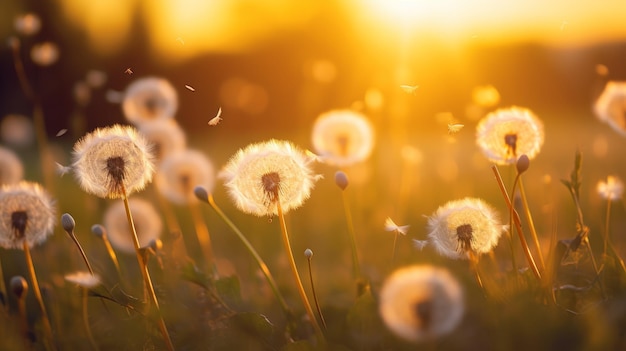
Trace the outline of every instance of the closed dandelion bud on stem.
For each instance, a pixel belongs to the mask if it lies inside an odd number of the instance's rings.
[[[349,184],[348,176],[342,171],[337,171],[335,174],[335,182],[338,187],[342,190],[345,190]]]
[[[517,172],[518,174],[522,174],[528,169],[530,165],[530,161],[527,155],[523,154],[524,155],[521,155],[517,161],[516,166]]]
[[[13,294],[19,299],[20,299],[27,294],[28,290],[28,283],[24,277],[20,276],[15,276],[11,278],[10,283],[10,288]]]
[[[105,230],[103,226],[99,224],[93,224],[91,228],[91,232],[95,235],[99,237],[103,237],[105,233]]]
[[[66,213],[64,213],[61,217],[61,222],[62,226],[67,233],[69,234],[73,232],[76,224],[74,219],[70,214]]]
[[[440,337],[452,331],[461,321],[464,311],[463,293],[459,283],[447,270],[426,265],[422,266],[417,265],[399,269],[386,279],[380,291],[379,306],[379,312],[386,326],[396,335],[408,341],[418,342]]]

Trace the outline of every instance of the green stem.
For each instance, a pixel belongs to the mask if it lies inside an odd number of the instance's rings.
[[[308,263],[308,269],[311,287],[312,292],[315,305],[316,305],[316,309],[317,311],[323,326],[326,331],[327,327],[327,326],[321,310],[315,289],[312,272],[312,265],[311,260],[312,262],[312,257],[307,257]]]
[[[344,211],[347,223],[348,232],[350,239],[351,251],[352,255],[353,267],[353,271],[355,278],[360,279],[362,278],[362,273],[359,262],[358,253],[354,228],[352,216],[349,204],[349,200],[345,191],[342,191],[342,196]]]
[[[529,229],[535,245],[537,252],[539,260],[539,267],[540,271],[545,271],[545,265],[542,252],[540,245],[532,216],[528,204],[521,176],[520,175],[518,184],[519,184],[520,195],[521,195],[523,209],[528,223]]]

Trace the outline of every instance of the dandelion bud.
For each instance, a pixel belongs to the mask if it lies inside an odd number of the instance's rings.
[[[71,235],[71,234],[74,230],[76,224],[74,218],[68,213],[64,213],[61,217],[61,222],[62,226],[67,233]]]
[[[516,166],[516,167],[518,174],[521,174],[528,170],[530,163],[529,157],[525,154],[522,154],[517,161]]]
[[[96,224],[91,227],[91,232],[97,236],[99,237],[103,237],[105,232],[105,230],[103,226],[99,224]]]
[[[347,187],[349,183],[349,181],[347,175],[342,171],[337,171],[335,174],[335,183],[338,184],[336,185],[342,189],[340,190],[345,190]]]
[[[26,279],[21,276],[15,276],[11,278],[10,282],[10,286],[11,290],[15,296],[19,299],[20,299],[24,296],[25,296],[28,290],[28,284],[26,280]]]
[[[208,202],[208,196],[209,196],[207,191],[204,187],[200,186],[196,186],[194,189],[194,193],[196,197],[200,200],[204,202]]]
[[[149,242],[148,247],[157,252],[162,249],[163,245],[163,244],[162,240],[158,239],[154,239]]]
[[[307,248],[304,252],[305,258],[306,256],[309,260],[313,255],[313,251],[311,249]]]

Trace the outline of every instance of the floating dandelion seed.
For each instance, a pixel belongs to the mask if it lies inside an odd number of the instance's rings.
[[[223,118],[220,117],[222,113],[222,111],[221,106],[218,110],[217,115],[211,119],[208,123],[209,125],[214,126],[218,125],[219,123]]]
[[[74,145],[72,168],[82,189],[91,194],[104,198],[122,198],[125,190],[127,195],[144,188],[152,179],[154,168],[152,157],[148,149],[148,144],[144,137],[138,134],[134,128],[127,126],[115,125],[110,127],[100,128],[86,135]]]
[[[464,124],[449,124],[447,125],[448,129],[448,134],[455,134],[459,132],[464,126]]]
[[[596,189],[599,195],[606,200],[615,201],[622,199],[624,188],[624,184],[619,178],[615,176],[609,175],[606,181],[599,181],[597,184]]]
[[[49,66],[53,64],[58,60],[60,53],[57,45],[52,42],[44,42],[33,45],[30,52],[32,61],[38,65],[43,66]]]
[[[288,141],[271,140],[266,142],[252,144],[236,153],[220,173],[220,178],[225,179],[225,185],[232,199],[241,211],[259,216],[270,216],[278,214],[276,202],[279,198],[283,212],[285,213],[302,205],[309,196],[314,184],[320,177],[313,174],[309,164],[314,160]]]
[[[505,227],[501,225],[494,209],[489,205],[480,199],[474,198],[466,198],[459,200],[451,201],[438,208],[436,212],[428,218],[427,228],[429,241],[441,255],[454,259],[468,259],[470,251],[477,254],[487,253],[495,247]]]
[[[65,275],[64,278],[67,281],[75,284],[81,287],[89,289],[97,286],[101,284],[101,278],[96,274],[92,274],[87,271],[80,271]]]
[[[5,185],[11,185],[15,184],[19,182],[23,179],[24,169],[22,163],[16,154],[11,150],[0,146],[0,186]]]
[[[380,291],[379,312],[386,326],[396,335],[408,341],[417,342],[436,338],[451,332],[460,322],[464,313],[463,293],[460,284],[446,269],[425,265],[423,266],[411,266],[399,269],[386,279]]]
[[[161,218],[151,203],[145,200],[137,198],[130,198],[129,205],[133,218],[140,247],[146,247],[151,241],[159,238],[162,231],[162,222]],[[122,252],[129,254],[135,254],[135,250],[132,238],[133,236],[129,227],[123,202],[119,201],[109,207],[106,211],[104,217],[104,225],[108,239],[113,247]]]
[[[411,225],[408,225],[398,226],[391,218],[387,217],[385,221],[385,231],[394,232],[404,235],[406,235],[410,226]]]
[[[190,91],[195,92],[195,90],[192,86],[188,85],[184,85],[186,86],[184,87]]]
[[[415,248],[421,251],[428,243],[428,241],[427,240],[423,240],[413,239],[412,243]]]
[[[178,108],[178,98],[177,93],[173,86],[165,79],[156,77],[145,77],[134,81],[127,87],[122,105],[123,112],[127,120],[134,124],[139,124],[148,120],[173,118]]]
[[[212,192],[215,184],[215,171],[212,162],[201,152],[194,150],[187,150],[171,154],[162,160],[157,173],[155,182],[159,191],[169,200],[174,203],[182,205],[195,201],[194,190],[195,186],[201,186],[209,192]]]
[[[152,146],[152,152],[157,162],[159,162],[170,154],[182,151],[186,148],[186,137],[185,133],[179,125],[174,119],[157,119],[155,120],[151,120],[141,123],[137,126],[139,133],[145,137]]]
[[[598,119],[606,123],[621,135],[626,136],[626,81],[608,81],[603,91],[594,104],[594,111]]]
[[[418,85],[400,85],[400,88],[405,92],[408,94],[415,94],[415,93],[419,87]]]
[[[369,157],[372,151],[374,143],[374,132],[372,127],[364,115],[354,111],[348,110],[334,110],[321,114],[315,121],[312,132],[312,143],[314,148],[324,162],[336,166],[348,166],[363,161]]]
[[[68,130],[66,129],[62,129],[60,130],[56,133],[56,137],[59,137],[64,135]]]
[[[539,152],[544,142],[544,134],[542,122],[528,109],[517,107],[496,110],[489,114],[480,121],[477,126],[476,141],[483,154],[491,161],[501,165],[516,163],[519,155],[526,154],[529,159],[533,159]]]
[[[8,249],[23,249],[25,242],[28,247],[32,247],[45,241],[52,233],[55,223],[56,216],[53,202],[49,196],[39,184],[23,181],[17,184],[1,186],[0,191],[0,247]]]
[[[134,73],[130,67],[128,68],[124,71],[125,74],[132,75]]]

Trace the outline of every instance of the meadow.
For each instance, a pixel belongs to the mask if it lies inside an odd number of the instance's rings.
[[[617,350],[626,349],[626,243],[622,238],[626,225],[622,181],[626,171],[622,161],[626,89],[601,63],[589,68],[594,75],[589,104],[560,105],[547,99],[538,106],[520,106],[513,94],[503,99],[496,86],[480,84],[463,92],[468,101],[466,108],[415,117],[411,109],[433,90],[406,80],[361,92],[347,107],[320,103],[329,62],[320,62],[301,103],[302,115],[267,120],[274,125],[260,129],[257,86],[239,81],[221,92],[221,103],[193,121],[184,119],[204,93],[201,86],[154,72],[89,70],[71,91],[73,114],[58,126],[48,116],[51,94],[43,104],[38,84],[30,76],[59,60],[53,49],[43,47],[41,55],[28,55],[33,18],[26,20],[8,40],[8,69],[19,84],[8,95],[20,94],[33,113],[5,115],[0,122],[0,278],[0,349],[7,350],[452,350]],[[105,118],[92,101],[107,105]]]

